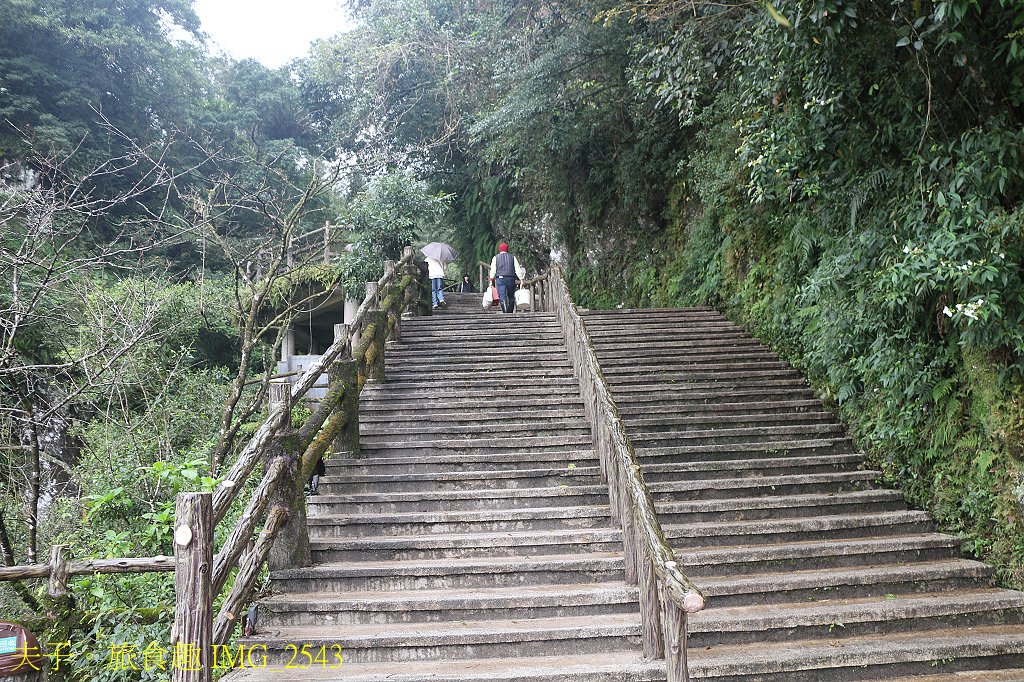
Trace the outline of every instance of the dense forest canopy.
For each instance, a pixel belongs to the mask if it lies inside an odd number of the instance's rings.
[[[354,26],[281,69],[207,56],[190,2],[0,0],[0,151],[6,184],[0,199],[3,251],[0,298],[0,425],[6,462],[0,536],[5,563],[32,561],[54,540],[70,541],[81,556],[167,553],[173,493],[210,487],[263,409],[264,387],[278,341],[260,306],[292,281],[273,282],[284,244],[331,221],[362,249],[331,268],[308,268],[305,277],[357,286],[407,242],[438,238],[455,244],[469,267],[506,239],[534,272],[561,258],[580,304],[592,307],[711,304],[723,309],[785,355],[842,411],[859,442],[911,498],[967,537],[969,549],[996,563],[1006,584],[1024,585],[1024,474],[1021,470],[1024,264],[1024,5],[1015,0],[685,0],[351,0]],[[86,610],[102,613],[170,603],[165,577],[79,581],[75,595]],[[144,640],[166,624],[158,613],[148,623],[119,625],[118,637]],[[6,594],[11,608],[41,609],[31,585]],[[92,679],[120,679],[117,672],[93,671]]]

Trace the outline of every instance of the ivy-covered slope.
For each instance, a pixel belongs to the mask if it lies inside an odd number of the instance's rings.
[[[472,262],[506,239],[538,270],[552,251],[567,259],[577,300],[591,307],[709,304],[719,306],[785,355],[839,408],[860,442],[917,504],[932,509],[947,528],[964,531],[972,550],[999,565],[1008,584],[1024,585],[1024,487],[1020,470],[1024,333],[1024,244],[1020,207],[1024,194],[1024,5],[1014,0],[717,0],[713,2],[662,0],[476,0],[368,0],[356,4],[358,28],[318,46],[298,70],[303,90],[315,98],[309,109],[331,121],[358,121],[372,144],[388,150],[452,198],[452,238]],[[358,83],[358,99],[331,96]]]
[[[657,229],[642,231],[617,221],[595,222],[594,234],[613,233],[618,249],[595,250],[582,241],[575,244],[574,283],[580,302],[595,307],[714,304],[783,353],[837,406],[860,443],[914,503],[933,511],[945,527],[964,532],[968,548],[998,565],[1007,584],[1024,585],[1024,529],[1022,472],[1024,312],[1022,200],[1021,60],[1018,55],[1024,11],[1010,2],[818,2],[777,2],[778,19],[756,11],[707,11],[701,20],[677,20],[668,35],[634,61],[633,85],[676,113],[689,138],[676,150],[669,205]]]

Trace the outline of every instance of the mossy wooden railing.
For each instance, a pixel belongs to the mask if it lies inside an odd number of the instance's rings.
[[[209,682],[213,671],[211,656],[214,645],[227,644],[251,596],[263,565],[268,562],[272,568],[301,568],[311,564],[303,487],[328,448],[354,456],[359,450],[358,394],[366,382],[384,381],[384,350],[386,341],[400,339],[402,316],[430,315],[426,265],[416,261],[412,247],[407,247],[400,262],[386,262],[382,279],[366,284],[366,296],[350,323],[336,325],[334,343],[294,383],[272,382],[267,418],[255,432],[213,493],[182,493],[177,497],[174,537],[174,558],[165,556],[72,561],[68,545],[53,546],[49,563],[0,568],[0,581],[48,578],[48,609],[55,627],[80,621],[72,617],[74,607],[68,582],[71,576],[118,573],[175,572],[176,601],[170,647],[184,645],[199,656],[199,665],[173,671],[173,682]],[[260,462],[264,473],[221,547],[215,551],[214,535]],[[326,371],[329,391],[306,422],[299,428],[292,427],[292,406],[302,399]],[[214,601],[231,581],[218,614],[213,613]],[[50,670],[50,680],[62,679],[59,671]]]
[[[592,340],[572,299],[560,267],[555,263],[544,278],[544,288],[548,295],[546,311],[555,312],[562,328],[568,353],[579,381],[601,468],[602,478],[608,485],[613,520],[623,533],[626,579],[629,584],[638,585],[644,656],[651,659],[665,659],[668,682],[688,681],[686,646],[687,632],[687,614],[703,610],[705,603],[702,593],[682,572],[658,520],[652,496],[646,483],[632,443],[627,434],[596,354]]]

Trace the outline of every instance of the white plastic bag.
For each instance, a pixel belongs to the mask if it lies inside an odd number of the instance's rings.
[[[482,302],[482,307],[486,310],[490,309],[494,305],[494,300],[493,287],[488,286],[483,295]]]
[[[520,288],[515,293],[516,310],[523,310],[530,309],[532,305],[531,294],[530,290],[525,288]]]

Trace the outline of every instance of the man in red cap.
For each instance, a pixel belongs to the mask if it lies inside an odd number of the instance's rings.
[[[519,262],[509,251],[508,243],[500,243],[499,248],[499,253],[491,260],[489,276],[491,284],[497,287],[502,310],[507,313],[513,312],[515,308],[515,292],[516,280],[522,281],[525,277],[525,270]]]

